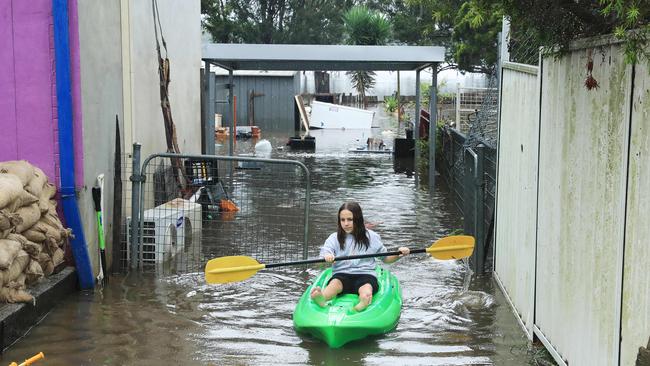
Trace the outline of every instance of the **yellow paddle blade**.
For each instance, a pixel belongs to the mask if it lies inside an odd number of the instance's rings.
[[[464,258],[472,255],[474,249],[475,243],[474,237],[465,235],[457,235],[455,236],[449,236],[438,240],[428,248],[426,250],[432,257],[443,260]]]
[[[212,259],[206,264],[205,271],[205,278],[207,283],[226,283],[242,281],[256,274],[260,270],[266,267],[265,265],[259,263],[253,258],[245,256],[230,256]]]

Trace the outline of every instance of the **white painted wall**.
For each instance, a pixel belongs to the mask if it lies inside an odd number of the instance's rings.
[[[157,0],[163,35],[167,44],[167,56],[170,61],[170,100],[173,119],[175,124],[178,144],[182,154],[197,154],[201,152],[200,95],[199,70],[201,66],[200,0]],[[151,1],[133,1],[125,3],[129,6],[128,13],[130,52],[129,65],[124,66],[130,69],[131,110],[129,111],[132,124],[133,140],[142,144],[142,153],[143,159],[150,154],[167,150],[165,137],[164,122],[160,105],[158,66]],[[162,56],[165,57],[165,52],[161,45]],[[127,144],[130,151],[131,146]]]
[[[107,247],[107,260],[110,264],[113,241],[112,231],[113,227],[113,161],[115,141],[115,118],[116,114],[122,121],[122,72],[120,34],[120,0],[108,0],[92,2],[80,1],[78,5],[80,61],[80,74],[82,114],[83,122],[84,188],[79,194],[79,208],[90,258],[96,275],[99,269],[98,250],[98,239],[96,225],[96,218],[90,189],[96,184],[96,179],[99,174],[105,174],[104,205],[104,224]]]
[[[515,308],[528,336],[532,341],[533,330],[535,267],[535,247],[537,204],[537,185],[539,122],[539,97],[538,68],[530,66],[518,68],[506,63],[503,70],[501,97],[502,101],[499,144],[499,166],[497,184],[495,251],[495,274],[502,288]]]
[[[634,365],[639,347],[646,347],[650,336],[650,269],[650,244],[648,240],[650,236],[650,226],[647,221],[650,216],[650,71],[647,64],[642,62],[636,65],[634,85],[631,124],[632,129],[628,180],[628,193],[623,290],[621,358],[621,365]]]

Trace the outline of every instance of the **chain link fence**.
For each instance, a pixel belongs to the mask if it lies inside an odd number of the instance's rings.
[[[528,29],[523,29],[515,25],[511,25],[507,40],[507,47],[509,55],[509,59],[503,61],[507,61],[531,65],[538,65],[539,61],[539,55],[541,44],[533,31]]]

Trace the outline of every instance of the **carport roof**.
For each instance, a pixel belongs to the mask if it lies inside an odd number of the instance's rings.
[[[287,44],[203,44],[202,49],[202,59],[211,64],[231,70],[288,70],[331,71],[372,70],[376,71],[387,70],[391,71],[402,70],[420,70],[444,61],[445,48],[436,46],[368,46],[346,45],[309,45]]]

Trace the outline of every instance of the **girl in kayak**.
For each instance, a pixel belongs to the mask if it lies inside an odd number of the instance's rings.
[[[335,257],[363,254],[383,253],[387,251],[378,234],[366,228],[361,208],[357,202],[346,202],[338,209],[338,231],[329,236],[321,249],[320,254],[328,263],[332,263]],[[353,307],[355,311],[362,311],[371,303],[373,294],[378,291],[378,283],[375,276],[376,258],[364,258],[353,260],[346,260],[334,263],[332,269],[333,275],[324,290],[316,286],[309,295],[319,306],[324,307],[327,301],[341,293],[359,294],[359,303]],[[399,247],[400,255],[383,257],[384,263],[393,263],[401,257],[409,254],[410,250],[406,247]]]

